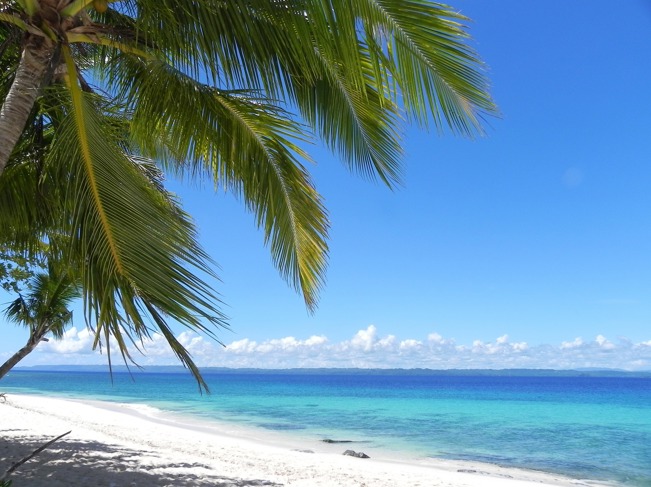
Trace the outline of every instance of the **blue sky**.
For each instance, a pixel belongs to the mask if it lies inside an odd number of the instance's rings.
[[[252,218],[231,196],[213,193],[208,182],[203,189],[170,181],[198,222],[203,244],[220,266],[218,288],[233,330],[218,333],[228,347],[224,350],[200,337],[183,334],[199,362],[207,365],[314,366],[549,367],[607,366],[651,370],[651,124],[648,120],[651,107],[651,4],[642,0],[550,2],[449,0],[473,21],[470,27],[475,46],[487,64],[501,118],[488,120],[486,137],[472,140],[408,128],[405,137],[405,185],[396,192],[352,175],[330,154],[316,145],[311,152],[319,164],[310,169],[331,215],[331,250],[327,284],[315,314],[308,314],[301,300],[278,276]],[[90,353],[81,320],[63,343],[43,345],[25,364],[102,362],[103,358]],[[23,331],[5,323],[0,358],[18,349],[26,338]],[[174,363],[171,355],[155,339],[142,363]]]

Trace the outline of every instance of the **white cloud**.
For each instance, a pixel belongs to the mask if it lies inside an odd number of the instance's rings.
[[[422,342],[414,339],[408,339],[400,342],[399,347],[400,350],[402,351],[417,350],[422,347]]]
[[[350,345],[355,348],[360,348],[367,352],[372,350],[375,340],[376,333],[377,331],[375,325],[370,325],[367,329],[363,330],[359,330],[350,342]],[[390,344],[390,339],[386,341],[385,340],[385,344]]]
[[[524,341],[510,342],[506,333],[491,341],[474,340],[469,344],[460,344],[433,331],[423,339],[405,337],[400,339],[390,334],[382,336],[373,324],[352,334],[351,339],[333,342],[323,335],[313,335],[305,339],[291,336],[258,341],[247,338],[232,341],[223,345],[187,330],[176,336],[200,366],[249,367],[262,368],[329,367],[468,369],[473,368],[550,368],[561,369],[595,367],[634,370],[648,370],[651,366],[651,340],[636,343],[621,337],[615,343],[599,333],[591,342],[580,337],[554,345],[531,345]],[[50,364],[105,363],[106,357],[92,350],[93,334],[88,329],[70,328],[62,340],[52,340],[39,346],[26,360],[25,365]],[[144,355],[134,352],[133,356],[140,365],[170,365],[178,363],[163,336],[156,333],[141,345]]]
[[[317,346],[325,344],[328,340],[325,336],[312,336],[306,340],[305,343],[308,346]]]
[[[496,339],[496,343],[502,345],[500,344],[504,344],[508,342],[508,335],[505,334],[500,337]]]
[[[595,341],[599,346],[601,349],[606,350],[613,350],[615,347],[615,345],[609,341],[602,335],[598,335],[595,339]]]
[[[394,335],[389,335],[377,341],[374,345],[375,348],[380,349],[384,349],[388,350],[393,348],[395,344],[397,339]]]
[[[231,351],[235,353],[249,353],[255,351],[257,346],[257,342],[246,339],[235,341],[228,345],[226,345],[226,350]]]
[[[92,348],[94,337],[90,330],[85,328],[78,330],[74,327],[64,331],[64,336],[62,340],[58,340],[51,338],[39,347],[39,351],[50,352],[58,354],[88,354],[93,353]]]
[[[565,349],[578,348],[582,346],[583,345],[583,341],[580,337],[576,337],[572,342],[565,341],[561,343],[561,349]]]
[[[428,341],[432,343],[439,344],[445,344],[446,342],[442,336],[440,334],[436,333],[430,333],[427,338]]]

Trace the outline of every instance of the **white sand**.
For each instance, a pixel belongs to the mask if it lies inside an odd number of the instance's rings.
[[[341,455],[347,445],[328,445],[317,442],[300,445],[277,441],[279,437],[248,432],[245,438],[242,432],[225,425],[217,427],[199,423],[177,422],[173,416],[159,414],[152,407],[70,400],[38,396],[8,394],[5,402],[0,401],[0,476],[15,462],[49,440],[69,430],[70,434],[18,469],[12,476],[15,487],[49,486],[153,486],[329,486],[387,487],[391,486],[514,487],[598,485],[594,482],[573,480],[554,475],[478,463],[429,460],[406,462],[374,456],[370,459],[360,459]]]

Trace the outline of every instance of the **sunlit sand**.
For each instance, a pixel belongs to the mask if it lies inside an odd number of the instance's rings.
[[[175,421],[173,416],[157,417],[145,406],[138,407],[109,403],[68,400],[40,396],[8,394],[6,402],[0,404],[0,475],[13,463],[49,440],[69,430],[70,434],[18,469],[12,476],[18,486],[220,486],[378,486],[515,487],[597,485],[593,482],[566,479],[560,476],[524,470],[502,468],[488,464],[434,460],[399,461],[388,456],[363,459],[341,455],[346,447],[315,442],[308,444],[292,444],[290,440],[279,442],[278,437],[266,435],[264,431],[243,435],[232,429]]]

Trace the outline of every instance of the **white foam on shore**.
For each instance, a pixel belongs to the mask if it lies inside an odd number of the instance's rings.
[[[166,412],[148,405],[62,399],[36,395],[9,395],[5,403],[0,403],[0,475],[12,463],[52,438],[69,430],[73,432],[21,468],[14,475],[22,486],[137,486],[141,487],[178,486],[239,486],[346,487],[350,486],[381,487],[409,486],[448,487],[511,487],[605,485],[601,483],[570,479],[556,475],[479,463],[428,459],[408,461],[373,453],[370,460],[341,455],[344,449],[365,449],[362,445],[326,444],[317,440],[306,442],[277,433],[223,423],[197,420]]]

